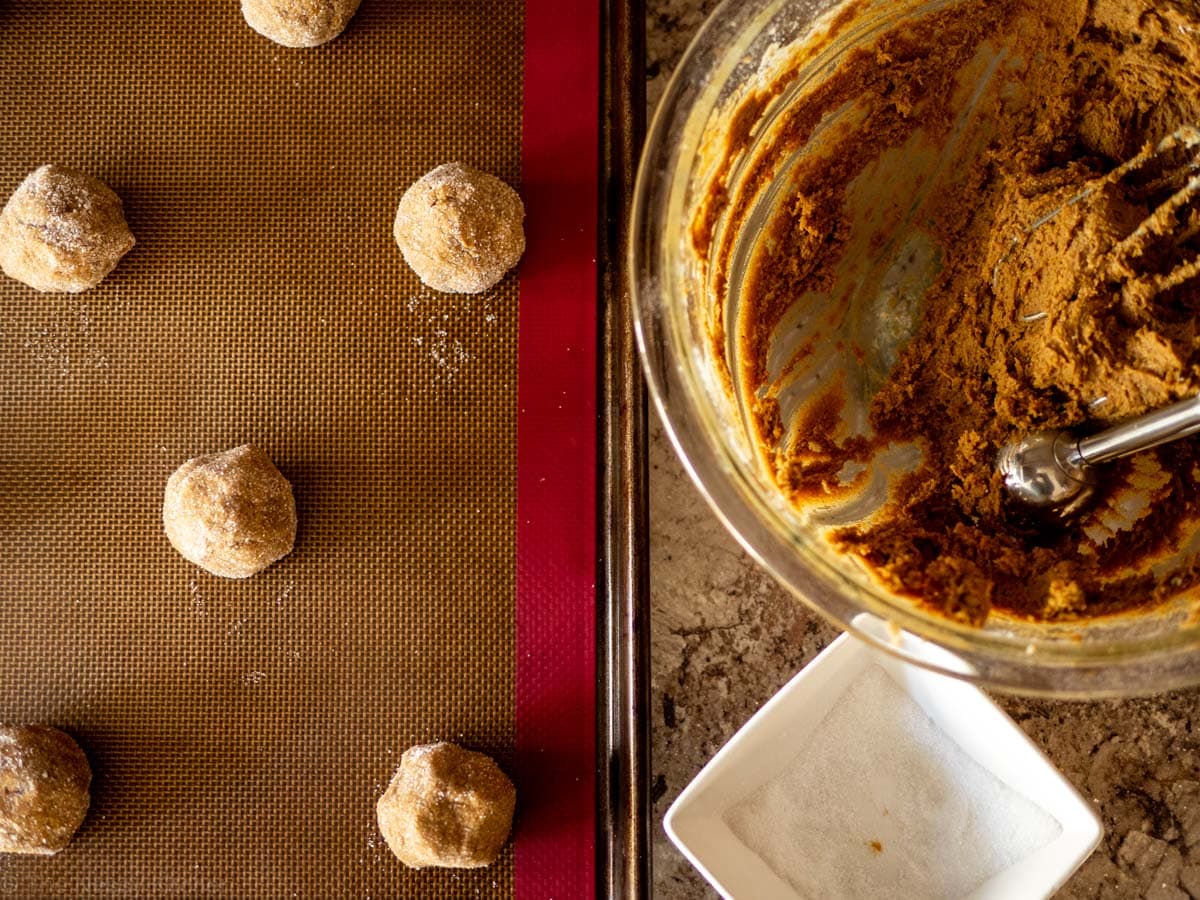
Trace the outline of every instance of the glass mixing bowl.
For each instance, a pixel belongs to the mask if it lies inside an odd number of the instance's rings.
[[[1193,599],[1184,596],[1156,609],[1077,623],[1039,623],[993,614],[982,628],[956,622],[884,591],[859,562],[835,551],[821,533],[822,523],[793,506],[779,490],[751,438],[738,388],[733,341],[718,348],[711,339],[714,318],[736,318],[737,293],[751,246],[782,192],[778,190],[793,159],[780,161],[775,177],[756,200],[730,255],[728,302],[716,311],[703,257],[717,242],[695,249],[690,229],[698,204],[715,180],[732,190],[782,111],[834,69],[842,55],[907,19],[952,5],[956,0],[727,0],[706,23],[674,74],[650,130],[637,183],[630,246],[638,336],[653,399],[684,464],[720,518],[754,558],[806,603],[844,629],[914,663],[1015,693],[1091,697],[1150,693],[1200,682],[1200,628]],[[920,294],[931,260],[907,222],[898,222],[885,244],[895,252],[884,260],[864,260],[862,277],[876,288],[853,301],[863,306],[848,317],[857,323],[862,354],[815,354],[860,390],[860,409],[851,404],[843,416],[856,416],[912,327],[912,299]],[[929,178],[897,161],[880,182],[899,192],[928,189]],[[725,139],[736,130],[746,148],[728,167],[721,164]],[[818,40],[835,16],[853,7],[853,27],[839,27],[835,38]],[[797,156],[810,152],[820,139],[816,131]],[[925,641],[897,641],[899,629]],[[721,213],[711,233],[719,235],[727,224]],[[751,93],[767,101],[742,106]],[[872,282],[868,268],[882,264]],[[981,79],[996,67],[984,64]]]

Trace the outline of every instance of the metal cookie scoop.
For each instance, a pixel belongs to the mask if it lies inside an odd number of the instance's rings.
[[[1067,431],[1050,430],[1035,432],[1004,445],[997,458],[997,467],[1002,477],[1007,497],[1033,511],[1062,519],[1071,517],[1085,506],[1097,482],[1095,466],[1200,432],[1200,400],[1198,396],[1141,416],[1081,440]]]

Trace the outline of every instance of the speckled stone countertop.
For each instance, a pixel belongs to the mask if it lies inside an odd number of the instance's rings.
[[[677,794],[751,714],[836,636],[836,631],[795,600],[755,566],[719,524],[682,469],[656,421],[651,446],[652,712],[655,896],[667,900],[716,896],[664,836],[660,820]],[[1200,691],[1186,691],[1145,700],[1081,703],[1002,699],[1003,706],[1101,813],[1106,831],[1102,844],[1058,896],[1064,898],[1200,898]],[[648,100],[653,109],[677,60],[716,0],[648,0]]]

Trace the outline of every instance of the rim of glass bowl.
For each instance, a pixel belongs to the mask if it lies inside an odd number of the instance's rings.
[[[818,551],[815,541],[789,529],[744,470],[739,455],[716,437],[723,428],[703,396],[702,377],[686,331],[686,311],[679,297],[681,285],[670,273],[671,222],[685,223],[685,199],[689,170],[684,163],[694,157],[703,128],[732,72],[748,62],[744,54],[758,31],[792,0],[725,0],[703,24],[671,77],[648,132],[635,187],[628,261],[633,274],[632,297],[636,335],[651,397],[683,465],[720,520],[758,564],[819,615],[881,649],[923,667],[1007,691],[1030,695],[1080,698],[1155,693],[1200,682],[1200,624],[1149,637],[1089,643],[1077,640],[1028,640],[919,613],[911,602],[856,584]],[[921,653],[889,639],[889,633],[860,615],[867,611],[954,654]],[[695,101],[709,99],[708,108]]]

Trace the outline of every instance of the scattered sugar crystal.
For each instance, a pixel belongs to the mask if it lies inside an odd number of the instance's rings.
[[[873,665],[855,680],[780,775],[767,782],[730,809],[724,818],[735,835],[803,898],[834,897],[963,898],[989,879],[1055,839],[1063,828],[1052,816],[999,780],[961,749],[883,669]]]

